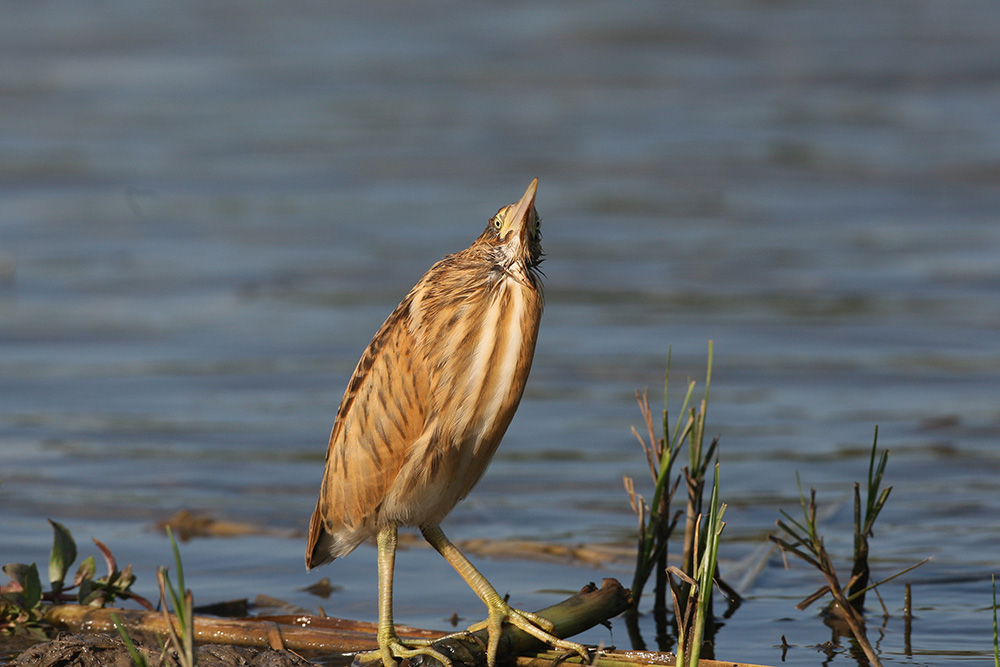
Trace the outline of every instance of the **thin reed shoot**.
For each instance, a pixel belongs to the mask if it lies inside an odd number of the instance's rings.
[[[668,574],[676,574],[681,581],[687,584],[687,596],[681,596],[683,586],[670,580],[677,622],[678,636],[675,664],[693,667],[698,665],[705,638],[706,624],[711,618],[711,596],[716,576],[719,540],[725,524],[722,519],[727,505],[719,503],[719,466],[716,462],[708,517],[699,517],[696,527],[696,545],[704,545],[694,557],[698,565],[693,578],[678,568],[668,568]]]
[[[652,574],[656,573],[653,611],[661,640],[659,648],[666,651],[672,646],[663,644],[664,638],[669,639],[666,627],[668,588],[671,594],[674,613],[674,633],[679,644],[690,645],[691,634],[697,626],[699,652],[702,636],[714,634],[711,595],[713,582],[719,583],[733,602],[739,597],[718,579],[715,565],[721,524],[718,508],[717,468],[712,500],[717,504],[709,512],[708,523],[704,526],[703,500],[706,474],[716,457],[718,438],[705,447],[706,420],[713,359],[713,342],[709,341],[704,396],[698,401],[695,397],[696,382],[689,379],[680,408],[680,416],[671,426],[669,410],[669,387],[671,354],[669,350],[664,385],[664,406],[660,420],[661,436],[657,436],[647,394],[637,392],[636,396],[644,424],[645,435],[633,426],[632,431],[645,454],[653,484],[652,502],[647,504],[630,477],[624,477],[624,484],[639,524],[635,573],[632,584],[633,606],[625,617],[634,648],[644,648],[636,620],[641,593]],[[681,567],[668,567],[669,544],[682,514],[685,518],[684,526]],[[673,509],[672,502],[683,478],[687,499],[683,509]],[[674,471],[685,443],[688,448],[688,465],[679,472]],[[706,592],[698,596],[697,589]]]
[[[158,568],[157,575],[159,587],[161,608],[168,627],[169,644],[176,653],[181,667],[195,667],[193,596],[192,592],[185,588],[183,568],[178,546],[169,526],[165,529],[171,543],[174,555],[178,584],[176,589],[170,580],[166,567]],[[167,597],[168,593],[174,610],[173,618],[167,609]]]
[[[876,427],[869,463],[866,496],[863,515],[859,484],[854,483],[854,548],[852,573],[846,587],[842,586],[819,529],[817,519],[816,491],[812,488],[807,501],[797,474],[802,520],[797,520],[783,510],[777,524],[785,537],[769,536],[783,551],[794,555],[816,568],[824,577],[826,584],[795,606],[800,609],[829,594],[834,600],[826,611],[845,620],[856,641],[873,667],[880,667],[881,663],[866,634],[864,612],[865,593],[870,590],[877,592],[877,586],[897,577],[930,560],[926,559],[874,584],[870,584],[869,540],[873,535],[873,527],[890,494],[892,487],[881,488],[889,451],[883,450],[876,461],[878,430]]]
[[[992,587],[993,602],[992,606],[993,626],[993,646],[995,667],[1000,667],[1000,641],[998,641],[997,605],[996,588],[995,575],[991,575]]]
[[[150,667],[148,658],[145,654],[139,650],[125,629],[118,615],[112,613],[111,618],[129,654],[134,667]]]

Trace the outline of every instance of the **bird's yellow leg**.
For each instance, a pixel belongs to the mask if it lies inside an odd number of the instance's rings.
[[[471,632],[487,627],[488,631],[487,662],[488,667],[495,667],[498,648],[504,621],[513,625],[548,644],[561,649],[575,652],[589,662],[590,658],[588,651],[583,645],[561,639],[551,634],[554,626],[552,622],[536,614],[513,608],[502,598],[488,581],[444,534],[439,525],[431,525],[421,529],[426,540],[448,561],[484,602],[488,609],[488,620],[468,628]]]
[[[366,663],[381,658],[384,667],[397,667],[396,658],[410,658],[420,655],[426,655],[439,661],[447,667],[452,667],[452,660],[429,646],[430,642],[426,640],[412,640],[408,642],[413,648],[404,644],[397,635],[394,624],[392,602],[394,562],[397,543],[397,530],[394,526],[381,528],[377,535],[379,586],[378,606],[379,610],[379,619],[377,635],[379,650],[360,655],[361,661]]]

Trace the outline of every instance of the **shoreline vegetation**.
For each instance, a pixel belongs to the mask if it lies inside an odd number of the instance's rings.
[[[554,635],[567,638],[623,614],[632,650],[593,648],[595,666],[665,665],[713,667],[744,665],[737,661],[716,662],[713,645],[718,620],[734,618],[743,600],[722,577],[718,566],[726,505],[719,437],[705,444],[713,348],[710,340],[703,396],[695,401],[696,382],[689,379],[673,426],[668,401],[670,358],[668,351],[662,415],[655,419],[646,392],[636,392],[643,430],[632,429],[646,457],[653,485],[647,502],[634,479],[623,478],[628,501],[638,520],[635,546],[554,544],[519,540],[465,540],[460,547],[477,555],[527,558],[592,565],[635,560],[631,591],[613,579],[605,579],[600,588],[591,583],[575,595],[538,613],[555,623]],[[161,595],[158,606],[130,591],[136,577],[130,565],[120,569],[108,546],[94,538],[107,572],[98,578],[95,557],[83,559],[70,582],[66,580],[78,552],[70,530],[50,519],[54,537],[46,575],[51,589],[45,592],[37,564],[4,564],[9,581],[0,588],[0,664],[29,666],[120,664],[125,665],[288,665],[311,664],[299,654],[324,658],[324,664],[347,664],[354,652],[375,649],[375,624],[341,619],[304,613],[246,617],[247,602],[194,607],[192,591],[185,589],[181,559],[174,532],[184,541],[196,536],[234,536],[263,532],[258,528],[183,510],[157,525],[167,533],[173,549],[176,587],[164,566],[156,571]],[[876,427],[865,488],[854,483],[854,553],[849,576],[837,571],[819,530],[816,491],[805,494],[798,478],[801,518],[781,510],[776,533],[768,538],[781,550],[815,567],[823,585],[797,605],[800,610],[825,597],[831,600],[818,616],[829,626],[842,629],[851,638],[850,652],[858,664],[881,667],[880,657],[866,637],[865,597],[873,591],[886,618],[889,614],[877,587],[927,562],[929,558],[876,582],[869,566],[874,524],[893,488],[881,486],[889,451],[878,451]],[[500,653],[523,667],[582,662],[579,657],[555,654],[516,628],[505,628]],[[460,666],[481,664],[486,641],[475,633],[455,634],[401,627],[404,637],[442,640],[436,647]],[[638,626],[644,587],[651,581],[658,652],[648,650]],[[322,579],[309,590],[323,597],[335,589]],[[718,618],[712,604],[721,598],[728,606]],[[143,607],[143,611],[118,607],[119,600]],[[56,631],[76,634],[53,641]],[[677,555],[669,555],[674,541],[680,546]],[[229,648],[206,651],[211,645]]]

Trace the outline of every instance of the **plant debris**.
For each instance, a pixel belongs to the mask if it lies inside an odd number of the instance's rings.
[[[12,667],[132,667],[133,663],[129,651],[120,637],[104,634],[75,634],[28,648],[11,662]],[[196,653],[197,663],[200,667],[299,667],[313,664],[291,651],[265,648],[210,644],[197,647]],[[138,649],[147,655],[150,664],[159,664],[164,654],[155,642],[136,642]],[[167,660],[164,664],[174,664],[174,655],[168,650]]]

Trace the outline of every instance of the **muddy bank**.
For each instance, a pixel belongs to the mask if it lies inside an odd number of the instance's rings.
[[[34,645],[26,649],[9,664],[18,667],[132,667],[133,663],[130,653],[120,637],[96,634],[71,634],[55,640]],[[226,645],[204,645],[196,649],[197,664],[201,667],[297,667],[314,664],[291,651]],[[168,650],[166,663],[161,663],[163,652],[155,641],[136,641],[137,648],[146,655],[149,664],[179,665],[173,652]]]

